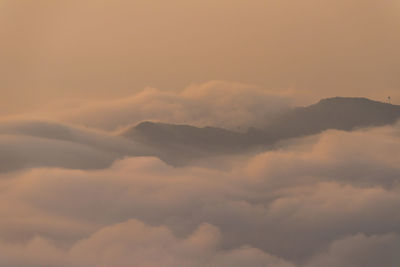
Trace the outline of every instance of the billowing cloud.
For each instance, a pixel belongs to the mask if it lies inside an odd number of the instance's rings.
[[[281,146],[279,150],[266,151],[260,154],[222,159],[230,162],[227,168],[219,168],[218,159],[210,157],[214,164],[174,168],[152,157],[133,157],[120,160],[108,168],[97,170],[82,170],[51,168],[37,168],[2,174],[0,182],[0,231],[2,251],[6,251],[0,258],[7,265],[91,266],[107,266],[132,264],[148,266],[217,266],[298,266],[302,267],[331,266],[363,266],[366,261],[362,256],[366,253],[370,266],[382,263],[393,267],[400,264],[396,250],[400,228],[400,217],[396,211],[400,208],[400,197],[398,183],[400,171],[398,159],[399,147],[399,125],[352,132],[328,131],[317,136],[295,140]]]
[[[2,254],[0,254],[0,264],[8,266],[72,266],[76,267],[85,266],[171,266],[207,266],[211,267],[230,266],[254,266],[295,267],[292,264],[260,250],[246,246],[230,250],[224,250],[219,247],[220,235],[218,228],[208,224],[201,225],[187,237],[177,238],[167,227],[153,227],[136,220],[130,220],[105,227],[94,233],[89,237],[81,240],[68,249],[57,248],[51,241],[38,237],[34,238],[24,245],[18,244],[8,244],[0,243]]]
[[[397,253],[400,246],[400,238],[398,234],[393,233],[389,234],[367,236],[364,234],[358,234],[353,236],[349,236],[338,240],[332,243],[327,251],[315,257],[306,267],[318,267],[322,266],[326,267],[341,266],[345,267],[356,266],[363,266],[367,267],[384,266],[394,267],[399,265],[400,257],[398,253]]]
[[[70,109],[65,108],[65,104],[52,105],[53,112],[60,115],[57,117],[67,121],[103,129],[112,130],[136,124],[141,121],[146,120],[189,124],[201,126],[216,126],[240,130],[239,126],[244,130],[251,126],[262,126],[266,124],[269,118],[286,109],[292,104],[292,99],[288,94],[270,91],[254,86],[236,83],[214,81],[198,85],[192,85],[181,91],[165,91],[149,88],[129,97],[107,101],[98,101],[84,102]]]
[[[0,172],[32,167],[49,166],[79,169],[88,169],[105,168],[109,166],[117,159],[127,156],[141,156],[153,154],[151,149],[132,140],[128,140],[111,135],[107,133],[85,128],[81,128],[49,121],[33,120],[9,120],[0,120]]]

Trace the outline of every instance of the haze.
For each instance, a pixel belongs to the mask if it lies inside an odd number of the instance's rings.
[[[396,267],[400,267],[400,2],[396,0],[125,0],[0,0],[0,267],[125,267]]]
[[[336,96],[366,96],[383,100],[389,95],[397,95],[400,84],[398,73],[400,58],[399,46],[400,6],[398,0],[348,0],[326,1],[254,0],[244,1],[220,0],[186,1],[180,0],[162,1],[124,0],[104,1],[2,0],[0,4],[0,35],[1,43],[0,56],[1,104],[0,113],[5,114],[26,111],[61,98],[105,98],[131,95],[149,86],[162,90],[182,90],[191,84],[219,80],[244,83],[259,86],[264,89],[289,90],[300,95],[299,100],[308,104],[323,97]]]

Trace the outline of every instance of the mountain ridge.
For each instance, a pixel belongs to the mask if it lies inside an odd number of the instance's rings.
[[[262,129],[250,128],[244,133],[216,127],[199,127],[182,124],[172,124],[146,121],[138,124],[121,133],[123,137],[135,140],[157,148],[161,151],[159,157],[168,162],[174,153],[178,163],[205,156],[237,153],[263,146],[270,146],[287,139],[313,135],[331,129],[350,131],[360,128],[381,126],[395,123],[400,117],[400,106],[362,98],[335,97],[323,99],[312,105],[304,107],[297,107],[278,115],[269,122]]]

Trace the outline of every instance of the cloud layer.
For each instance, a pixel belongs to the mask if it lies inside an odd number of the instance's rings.
[[[397,125],[353,132],[328,131],[316,136],[294,140],[281,146],[279,150],[263,152],[257,155],[222,159],[208,159],[208,165],[174,168],[153,157],[131,157],[116,161],[111,167],[97,170],[71,169],[59,162],[53,165],[64,169],[39,167],[0,174],[0,228],[1,244],[0,263],[9,266],[124,266],[133,264],[144,266],[239,266],[307,267],[328,266],[398,266],[400,262],[397,251],[400,240],[400,217],[396,211],[400,208],[399,179],[400,126]],[[217,160],[225,161],[229,167],[221,169]],[[28,138],[28,144],[37,142]],[[38,163],[44,159],[37,157]],[[49,140],[48,136],[40,139]]]
[[[154,151],[146,146],[137,142],[121,138],[102,132],[86,128],[72,126],[51,121],[37,120],[0,120],[0,172],[16,170],[29,167],[51,166],[78,169],[90,169],[105,168],[111,165],[116,159],[128,156],[138,156],[153,155]]]
[[[42,112],[48,117],[52,113],[54,118],[87,126],[109,130],[114,130],[134,125],[144,120],[159,121],[170,123],[180,123],[201,126],[214,126],[239,130],[245,130],[251,126],[261,127],[265,125],[269,118],[290,107],[294,100],[286,93],[263,89],[255,86],[236,83],[216,81],[190,86],[181,91],[163,91],[151,88],[146,89],[139,93],[131,96],[109,101],[93,101],[73,103],[54,103]]]

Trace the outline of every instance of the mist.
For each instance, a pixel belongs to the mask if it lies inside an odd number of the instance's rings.
[[[400,266],[400,104],[400,64],[400,4],[395,0],[305,0],[301,1],[237,0],[134,0],[67,0],[1,0],[0,9],[0,267],[85,267],[89,266],[200,267],[396,267]]]
[[[173,0],[168,2],[157,0],[147,1],[139,0],[133,1],[119,0],[110,2],[93,0],[79,1],[23,0],[19,1],[3,0],[0,5],[0,37],[2,43],[0,69],[2,82],[1,114],[21,113],[61,99],[105,99],[129,96],[149,87],[157,88],[164,91],[180,91],[194,83],[199,84],[214,80],[221,80],[256,85],[264,89],[291,90],[302,103],[310,104],[324,97],[339,96],[360,96],[383,100],[389,95],[399,99],[398,89],[400,82],[397,73],[400,61],[398,29],[400,25],[400,6],[397,0],[353,0],[325,1],[309,0],[298,2],[288,1],[233,1],[221,0],[191,1]]]

